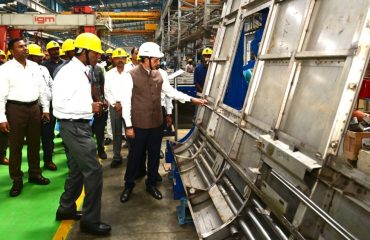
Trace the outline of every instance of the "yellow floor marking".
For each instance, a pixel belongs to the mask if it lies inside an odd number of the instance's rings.
[[[67,239],[69,233],[72,228],[72,227],[75,222],[74,220],[63,220],[65,221],[61,221],[61,223],[53,238],[53,240],[63,240]],[[80,196],[76,201],[77,209],[80,209],[85,195],[83,190]]]

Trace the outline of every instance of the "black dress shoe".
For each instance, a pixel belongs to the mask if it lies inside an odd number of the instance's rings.
[[[28,182],[30,183],[34,183],[40,185],[47,185],[51,182],[50,181],[49,179],[44,177],[41,175],[36,175],[38,176],[33,176],[28,178]]]
[[[99,158],[103,159],[103,160],[107,159],[107,155],[105,151],[98,153]]]
[[[69,212],[62,212],[58,210],[56,213],[56,219],[57,221],[66,220],[80,220],[82,216],[82,212],[81,211]]]
[[[109,235],[111,231],[111,226],[102,222],[90,224],[92,223],[86,223],[80,222],[80,229],[82,232],[90,234],[103,236],[104,235]]]
[[[128,201],[132,192],[133,188],[128,188],[126,187],[123,191],[120,197],[120,201],[123,203]]]
[[[11,197],[15,197],[19,195],[20,195],[21,192],[23,187],[23,182],[21,181],[13,181],[13,184],[11,188],[9,193]]]
[[[158,200],[162,199],[162,195],[160,191],[154,186],[147,186],[146,189],[146,191],[150,193],[152,197]]]
[[[47,170],[55,171],[57,170],[57,166],[51,161],[45,161],[44,164],[44,168],[49,169]]]
[[[158,182],[162,182],[163,179],[162,178],[160,174],[158,172],[156,175],[156,181]]]
[[[112,167],[110,168],[115,168],[122,164],[122,160],[113,160],[110,165]]]

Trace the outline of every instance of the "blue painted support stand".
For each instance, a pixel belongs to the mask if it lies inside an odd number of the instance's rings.
[[[179,224],[182,225],[193,222],[187,203],[187,198],[185,193],[184,188],[180,175],[179,170],[176,164],[172,150],[171,145],[176,143],[172,143],[168,140],[166,141],[165,162],[167,163],[171,163],[171,170],[168,175],[170,180],[172,180],[173,184],[173,196],[174,200],[180,200],[180,205],[176,207],[176,210]],[[186,140],[191,134],[193,132],[194,128],[189,131],[189,132],[185,137],[180,140],[182,142]]]
[[[180,205],[176,207],[177,217],[178,215],[178,221],[180,225],[188,224],[189,223],[193,223],[193,221],[188,207],[187,200],[186,198],[182,198],[181,200],[180,198]]]

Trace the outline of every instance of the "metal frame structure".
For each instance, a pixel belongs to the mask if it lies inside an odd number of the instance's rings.
[[[209,102],[207,106],[199,108],[196,119],[196,129],[184,143],[177,144],[173,151],[188,200],[188,204],[200,239],[223,239],[232,237],[245,239],[368,239],[370,225],[369,176],[346,165],[341,148],[345,130],[348,124],[369,58],[370,29],[368,23],[370,19],[370,0],[338,3],[334,0],[281,0],[277,1],[259,0],[228,1],[224,6],[204,89],[202,94]],[[269,14],[253,75],[242,111],[235,110],[223,103],[225,92],[230,76],[244,19],[268,7]]]
[[[213,46],[213,37],[217,31],[217,27],[220,21],[220,16],[223,5],[221,0],[180,0],[176,2],[168,0],[162,9],[162,13],[160,21],[160,26],[156,33],[155,38],[161,45],[163,51],[173,56],[175,51],[177,57],[176,62],[181,63],[183,59],[182,58],[188,55],[195,56],[197,55],[197,51],[207,46]]]

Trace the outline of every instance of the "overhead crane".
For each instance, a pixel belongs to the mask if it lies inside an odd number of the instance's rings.
[[[23,30],[39,31],[50,30],[48,31],[68,30],[75,29],[79,32],[90,32],[98,34],[102,30],[112,30],[111,22],[109,18],[98,18],[93,14],[72,14],[68,15],[56,14],[40,14],[37,13],[33,14],[0,14],[0,49],[5,49],[6,45],[7,35],[9,34],[11,38],[21,37]]]
[[[133,12],[94,12],[94,13],[97,17],[98,18],[102,17],[103,18],[110,18],[113,20],[111,21],[120,20],[136,20],[140,21],[157,20],[160,18],[161,14],[159,11],[147,11],[149,12],[143,11],[137,11]],[[69,11],[70,12],[63,12],[60,14],[66,15],[70,15],[74,13]]]
[[[116,30],[112,30],[114,31],[110,32],[110,35],[119,35],[124,34],[128,35],[126,34],[139,35],[147,35],[154,34],[155,31],[153,30],[133,30],[123,29],[120,29]]]

